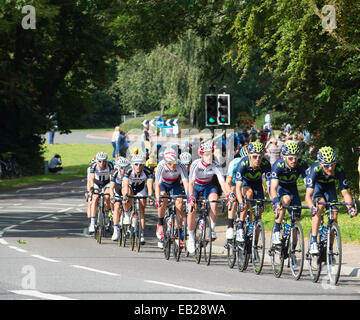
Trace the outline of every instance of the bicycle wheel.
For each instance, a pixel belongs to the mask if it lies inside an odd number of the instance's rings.
[[[180,229],[179,220],[176,214],[172,216],[173,234],[173,255],[176,261],[179,261],[181,252],[181,241]]]
[[[251,250],[250,251],[251,245],[250,240],[246,234],[245,235],[245,241],[240,243],[241,242],[238,242],[236,243],[237,247],[237,262],[239,271],[242,272],[246,270],[248,266],[249,260],[250,260]]]
[[[140,216],[137,212],[135,217],[136,221],[135,226],[135,237],[136,251],[139,252],[141,247],[141,236],[142,230],[141,225]]]
[[[130,236],[130,249],[133,251],[135,247],[136,232],[137,224],[136,213],[134,212],[131,219]]]
[[[206,265],[210,265],[211,260],[212,248],[212,234],[210,218],[211,217],[207,216],[205,222],[206,222],[204,228],[203,248],[204,254],[204,259],[206,263]]]
[[[342,256],[342,250],[340,230],[338,225],[335,221],[331,225],[330,230],[328,230],[327,235],[326,261],[327,265],[328,274],[331,285],[336,285],[339,279],[341,270]],[[332,249],[331,245],[332,243]]]
[[[265,247],[265,238],[264,225],[262,221],[263,220],[258,220],[255,226],[254,227],[252,239],[252,260],[254,268],[254,270],[256,274],[260,274],[262,270],[264,261]]]
[[[306,260],[308,261],[309,267],[309,271],[312,282],[316,283],[319,279],[321,271],[321,255],[311,255],[309,251],[311,242],[312,233],[310,231],[309,239],[308,250],[306,256]]]
[[[282,242],[280,245],[274,245],[272,242],[274,232],[274,228],[272,231],[271,239],[270,244],[270,248],[269,253],[271,261],[273,273],[276,278],[280,277],[283,271],[284,261],[284,245],[283,232],[283,228],[281,228],[280,233],[280,238]]]
[[[183,221],[182,231],[183,229],[183,237],[182,241],[183,239],[184,250],[183,250],[186,257],[190,256],[189,255],[189,253],[187,249],[188,232],[187,229],[187,221],[186,214]]]
[[[231,239],[233,240],[228,240],[227,247],[227,256],[228,264],[229,268],[233,268],[235,264],[236,260],[236,249],[234,245],[235,243],[235,239]]]
[[[171,218],[168,216],[166,216],[164,220],[163,232],[164,236],[163,241],[163,249],[164,255],[166,260],[169,260],[171,248]]]
[[[97,243],[101,244],[101,242],[103,234],[103,219],[102,208],[98,206],[97,219],[97,225],[95,229],[95,238],[97,242]]]
[[[198,263],[199,264],[201,260],[202,248],[203,244],[202,242],[204,237],[203,236],[204,223],[203,219],[198,219],[197,223],[196,221],[195,232],[195,255],[194,255],[196,263]]]
[[[299,280],[301,276],[303,270],[305,250],[304,247],[304,239],[303,232],[300,222],[296,221],[293,229],[292,229],[290,234],[289,253],[290,269],[291,267],[292,274],[296,280]]]
[[[125,242],[125,237],[123,221],[124,215],[122,211],[120,215],[119,226],[119,233],[118,246],[121,247],[124,239]]]

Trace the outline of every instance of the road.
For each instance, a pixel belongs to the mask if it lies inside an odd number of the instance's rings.
[[[312,283],[307,273],[298,281],[293,280],[288,269],[280,279],[276,279],[272,274],[270,265],[265,265],[261,275],[255,275],[251,267],[244,273],[228,268],[225,255],[215,255],[210,266],[197,265],[192,257],[181,257],[181,261],[177,262],[172,258],[167,262],[156,245],[155,237],[156,213],[151,209],[147,219],[147,228],[145,232],[146,243],[139,253],[130,251],[128,247],[120,248],[108,238],[99,245],[87,232],[86,204],[83,195],[85,180],[75,180],[42,186],[27,188],[0,194],[0,300],[45,299],[66,299],[85,300],[90,299],[171,300],[175,299],[196,301],[209,300],[258,299],[256,300],[279,299],[360,299],[360,278],[342,277],[338,286],[332,287],[324,280],[316,284]]]

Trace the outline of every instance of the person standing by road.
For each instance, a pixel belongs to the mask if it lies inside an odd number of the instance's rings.
[[[116,126],[113,132],[112,139],[113,152],[112,157],[115,158],[116,158],[116,154],[118,153],[116,149],[116,144],[118,140],[118,138],[120,134],[120,130],[119,126]]]
[[[117,146],[118,156],[125,157],[126,157],[126,153],[128,148],[128,143],[126,134],[124,131],[120,130],[120,134],[119,134],[117,142]]]
[[[271,166],[276,162],[276,160],[280,159],[281,147],[278,143],[278,140],[274,137],[269,140],[265,147],[267,154],[269,157],[269,159]]]

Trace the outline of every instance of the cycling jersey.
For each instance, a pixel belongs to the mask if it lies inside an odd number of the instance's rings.
[[[119,198],[121,196],[122,192],[121,187],[122,189],[122,183],[123,177],[120,170],[120,167],[117,166],[116,165],[112,175],[111,176],[111,181],[114,182],[115,182],[115,189],[114,187],[115,193],[115,198]]]
[[[283,159],[279,159],[273,164],[272,168],[271,179],[274,179],[279,180],[279,185],[285,187],[289,187],[290,185],[294,185],[296,186],[297,179],[298,179],[300,175],[304,178],[306,177],[306,171],[308,168],[308,166],[306,162],[300,159],[299,159],[297,164],[295,168],[292,169],[288,167],[285,160]]]
[[[271,167],[270,163],[267,159],[263,158],[258,168],[254,169],[251,167],[249,157],[247,156],[242,158],[237,167],[236,172],[235,181],[241,181],[246,185],[251,185],[258,184],[262,183],[262,174],[265,174],[265,178],[269,181],[271,178]]]
[[[188,176],[186,168],[182,163],[178,163],[175,168],[174,170],[169,169],[167,165],[165,160],[161,160],[158,165],[155,176],[155,183],[165,183],[170,184],[174,183],[179,180],[180,176],[182,181],[187,180],[188,180]]]
[[[215,174],[218,178],[219,182],[224,182],[225,180],[222,173],[221,168],[216,162],[213,162],[213,163],[209,165],[205,165],[201,160],[202,159],[196,159],[192,164],[190,168],[190,176],[189,174],[190,179],[188,180],[195,180],[195,184],[204,185],[209,184],[212,180],[212,179]]]
[[[336,180],[339,180],[340,190],[344,190],[348,189],[348,185],[346,179],[344,170],[342,166],[338,163],[336,163],[334,175],[327,176],[317,160],[311,166],[311,167],[307,169],[306,174],[307,172],[306,183],[306,188],[314,189],[316,184],[320,184],[322,187],[333,186]]]
[[[95,178],[94,183],[95,183],[95,187],[100,187],[102,188],[108,185],[110,181],[110,177],[113,172],[114,168],[114,166],[111,162],[107,162],[107,163],[104,169],[101,169],[98,163],[94,163],[90,168],[90,174],[94,173],[95,174]]]
[[[232,185],[235,185],[236,181],[235,178],[236,174],[236,170],[238,165],[242,158],[238,157],[239,158],[235,158],[230,162],[228,167],[227,176],[232,176]]]
[[[147,179],[152,179],[153,177],[153,171],[148,167],[144,167],[140,174],[136,174],[132,166],[130,165],[125,168],[124,173],[123,179],[129,179],[129,185],[133,192],[135,194],[139,193],[145,189]]]

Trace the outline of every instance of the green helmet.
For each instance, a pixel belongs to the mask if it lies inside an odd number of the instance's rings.
[[[283,155],[295,155],[299,154],[300,150],[298,145],[297,142],[293,141],[286,141],[282,147],[281,151]]]
[[[328,146],[324,147],[323,147],[318,151],[317,155],[317,159],[318,159],[320,163],[325,164],[331,164],[336,162],[336,155],[334,149]]]
[[[263,143],[259,142],[255,141],[257,142],[253,142],[248,145],[248,153],[264,153],[265,151]]]

